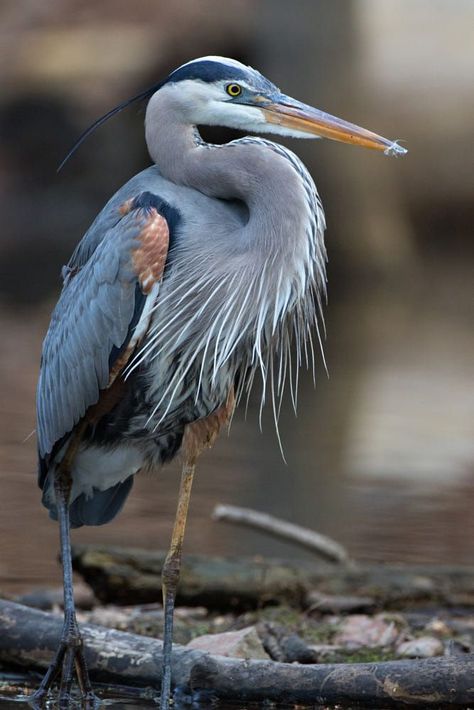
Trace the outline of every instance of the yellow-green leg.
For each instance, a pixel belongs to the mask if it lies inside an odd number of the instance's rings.
[[[187,516],[195,467],[195,460],[185,462],[182,470],[178,502],[170,548],[165,561],[162,572],[162,589],[164,612],[163,659],[160,705],[160,710],[168,710],[171,690],[171,662],[172,656],[173,622],[175,600],[180,571],[181,557]]]

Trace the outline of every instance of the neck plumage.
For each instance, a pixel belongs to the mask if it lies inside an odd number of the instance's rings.
[[[157,92],[150,101],[146,121],[146,136],[149,152],[164,177],[175,183],[193,188],[210,197],[228,200],[240,200],[247,206],[248,220],[237,233],[227,236],[234,249],[240,246],[244,252],[251,250],[256,271],[265,269],[272,281],[271,273],[279,273],[296,300],[307,298],[310,284],[318,291],[325,291],[325,252],[323,235],[325,226],[323,209],[313,182],[305,167],[294,154],[281,146],[258,138],[246,138],[220,146],[203,143],[195,126],[183,122],[182,116],[168,95]]]
[[[245,229],[248,235],[265,240],[270,236],[274,241],[280,236],[286,241],[298,239],[299,234],[304,235],[304,223],[308,218],[308,202],[302,179],[283,151],[279,153],[269,148],[272,144],[256,139],[247,139],[220,146],[208,145],[200,139],[196,127],[182,122],[168,99],[159,101],[158,93],[153,99],[155,103],[147,117],[146,128],[147,145],[151,156],[164,177],[177,184],[189,186],[211,197],[230,200],[237,199],[245,203],[249,211],[249,221]],[[259,233],[253,234],[256,227]]]
[[[201,353],[214,352],[211,382],[215,382],[221,367],[235,357],[235,362],[251,379],[259,367],[265,380],[268,357],[278,354],[280,374],[286,372],[291,331],[296,334],[299,359],[312,324],[316,323],[316,309],[325,286],[324,218],[321,205],[311,178],[298,158],[281,146],[255,138],[247,138],[221,146],[209,145],[200,140],[195,127],[184,122],[169,96],[158,91],[150,101],[146,123],[146,135],[149,151],[162,176],[175,184],[190,187],[212,198],[241,201],[247,206],[248,220],[234,220],[228,230],[217,231],[213,238],[199,234],[193,244],[194,252],[182,251],[182,262],[168,276],[168,287],[178,301],[181,313],[189,309],[191,325],[186,327],[186,341],[195,359]],[[189,318],[173,319],[177,332],[167,336],[167,341],[177,346],[184,342],[178,326]],[[192,289],[187,281],[181,286],[181,274],[188,273],[189,263],[199,264]],[[205,293],[205,308],[196,309]],[[191,336],[191,327],[196,328],[195,339]],[[179,250],[175,255],[175,266],[180,256]],[[244,388],[245,376],[239,384]],[[278,390],[284,387],[279,379]]]

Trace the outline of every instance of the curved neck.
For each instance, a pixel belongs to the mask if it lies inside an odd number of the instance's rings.
[[[174,97],[163,90],[152,96],[147,109],[146,124],[146,137],[149,153],[164,177],[175,183],[192,187],[209,196],[226,199],[242,199],[251,208],[268,205],[267,197],[272,197],[272,207],[277,208],[283,201],[288,208],[289,199],[298,201],[298,189],[299,177],[287,159],[263,145],[237,142],[221,146],[215,146],[200,140],[196,127],[183,119],[182,111],[176,105]],[[274,199],[278,194],[278,205]]]
[[[175,183],[192,187],[209,196],[226,199],[241,199],[247,202],[252,199],[253,194],[249,184],[250,173],[253,166],[246,164],[243,160],[239,150],[234,146],[230,155],[227,146],[215,146],[201,141],[196,126],[181,123],[165,112],[160,111],[160,120],[147,123],[146,134],[149,153],[164,177]]]
[[[149,153],[164,177],[175,183],[191,187],[211,197],[231,200],[238,199],[246,203],[249,213],[249,218],[240,235],[242,243],[257,243],[266,245],[262,255],[270,250],[284,259],[286,255],[307,255],[307,225],[310,218],[307,196],[302,178],[295,169],[287,154],[265,143],[238,141],[221,146],[213,146],[200,140],[196,127],[184,121],[172,98],[165,93],[157,92],[150,101],[146,122],[146,136]]]
[[[245,139],[221,146],[212,146],[200,141],[196,128],[187,121],[168,95],[158,92],[151,99],[147,113],[146,134],[149,151],[162,176],[175,184],[188,186],[210,197],[244,202],[248,209],[248,221],[237,219],[229,205],[229,221],[225,221],[226,209],[221,210],[225,223],[217,225],[212,239],[207,239],[207,232],[188,230],[189,243],[198,253],[202,269],[209,268],[208,281],[214,284],[228,283],[230,290],[237,283],[240,287],[232,292],[228,303],[236,303],[236,319],[253,333],[262,333],[264,319],[271,318],[272,328],[295,303],[309,303],[308,310],[314,309],[311,284],[324,288],[324,246],[323,239],[324,219],[314,184],[303,166],[293,154],[278,145],[256,139]],[[192,210],[187,212],[192,221]],[[215,294],[220,293],[216,285]],[[218,311],[223,309],[219,302]]]

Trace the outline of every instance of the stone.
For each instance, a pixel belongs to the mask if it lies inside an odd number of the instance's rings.
[[[401,657],[418,658],[426,658],[443,655],[444,651],[444,647],[441,641],[434,637],[428,636],[424,636],[415,639],[406,641],[399,644],[396,650],[396,654]]]
[[[187,644],[188,647],[218,655],[246,659],[259,659],[270,660],[269,656],[265,651],[261,641],[254,626],[250,626],[236,631],[230,631],[217,634],[208,634],[201,636],[195,638]]]
[[[333,643],[345,646],[347,648],[374,647],[384,647],[389,646],[395,642],[398,637],[398,631],[394,622],[385,620],[382,615],[369,616],[360,614],[350,615],[343,619],[336,634],[333,639]]]
[[[426,627],[426,631],[429,633],[433,633],[439,636],[443,636],[447,637],[450,636],[451,632],[446,622],[439,618],[435,618],[430,621]]]

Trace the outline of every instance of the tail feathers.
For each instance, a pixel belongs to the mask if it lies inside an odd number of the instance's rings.
[[[77,497],[70,505],[69,510],[70,524],[72,528],[77,528],[84,525],[91,526],[96,526],[105,524],[109,522],[120,512],[131,489],[133,484],[133,474],[125,480],[103,491],[95,489],[92,496],[86,497],[85,493]],[[49,509],[49,515],[53,520],[57,520],[57,509],[55,504],[50,500],[46,500],[43,494],[43,502]]]

